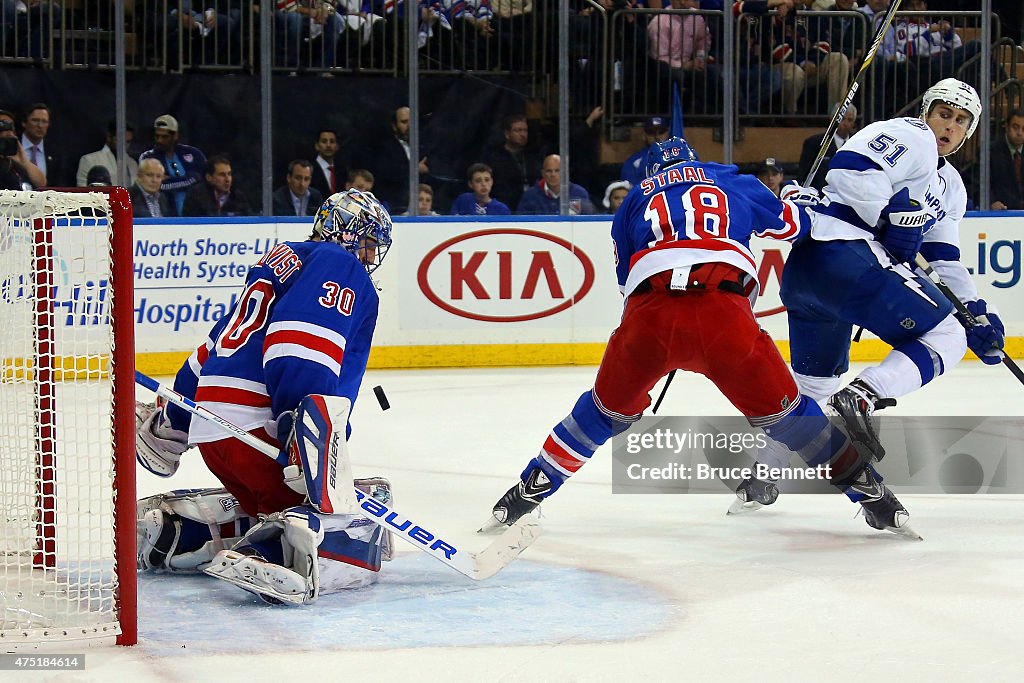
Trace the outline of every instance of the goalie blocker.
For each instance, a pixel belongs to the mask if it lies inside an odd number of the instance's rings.
[[[336,428],[347,425],[352,402],[346,397],[318,395],[304,397],[291,416],[292,424],[286,448],[288,466],[284,471],[285,482],[290,488],[306,495],[308,503],[324,514],[351,513],[357,509],[345,430]],[[282,417],[282,424],[289,418]]]

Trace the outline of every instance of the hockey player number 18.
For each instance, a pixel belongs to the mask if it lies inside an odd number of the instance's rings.
[[[680,196],[683,216],[674,215],[668,201],[666,190],[651,197],[645,211],[645,219],[650,222],[652,231],[656,239],[648,246],[652,247],[679,238],[673,229],[678,225],[684,225],[685,239],[710,239],[728,237],[729,211],[727,196],[718,187],[697,184],[689,187]]]

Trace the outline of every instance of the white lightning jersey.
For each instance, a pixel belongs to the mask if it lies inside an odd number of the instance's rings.
[[[877,239],[880,215],[894,194],[908,187],[911,198],[928,207],[929,212],[936,216],[936,223],[925,235],[921,253],[963,301],[978,299],[977,292],[969,273],[960,262],[959,225],[966,211],[967,193],[957,169],[938,156],[935,136],[922,120],[915,118],[898,118],[870,124],[853,136],[836,154],[831,161],[821,202],[812,212],[812,238],[822,241],[857,239],[871,241]]]

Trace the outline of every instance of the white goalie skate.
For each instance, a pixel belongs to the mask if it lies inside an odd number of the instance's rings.
[[[311,583],[304,577],[292,570],[269,562],[258,556],[245,554],[231,550],[224,550],[217,554],[213,561],[204,571],[208,574],[256,595],[270,604],[302,605],[312,601],[316,598],[311,592]]]

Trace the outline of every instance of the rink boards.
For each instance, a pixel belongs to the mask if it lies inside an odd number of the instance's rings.
[[[556,219],[523,217],[501,220],[462,217],[396,218],[393,249],[374,277],[381,291],[380,315],[369,367],[384,368],[593,364],[599,362],[608,334],[617,325],[622,303],[615,279],[609,217]],[[150,374],[172,374],[189,352],[202,343],[212,324],[232,306],[247,268],[280,241],[304,240],[309,231],[307,219],[138,219],[135,224],[135,313],[138,368]],[[962,261],[973,270],[980,295],[997,306],[1006,325],[1010,353],[1018,357],[1024,352],[1024,300],[1021,296],[1021,237],[1024,233],[1024,212],[975,212],[962,222]],[[760,323],[787,352],[786,312],[779,298],[779,283],[789,245],[755,238],[751,245],[757,261],[761,295],[754,310]],[[874,338],[852,345],[853,360],[878,360],[889,348]]]

